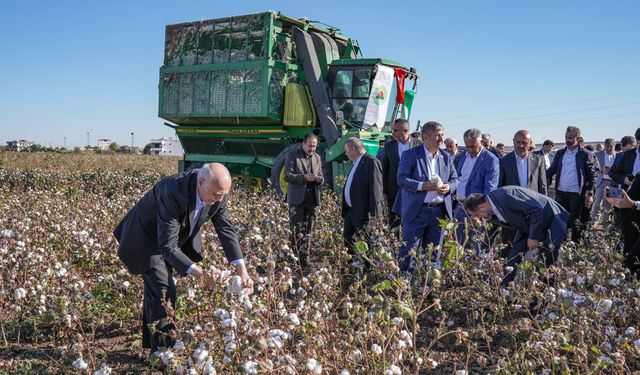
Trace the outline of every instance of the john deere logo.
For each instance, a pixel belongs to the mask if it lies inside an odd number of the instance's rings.
[[[386,101],[387,97],[387,90],[384,86],[380,86],[375,88],[374,88],[373,92],[374,98],[373,96],[374,101],[377,105],[381,105],[382,104]]]

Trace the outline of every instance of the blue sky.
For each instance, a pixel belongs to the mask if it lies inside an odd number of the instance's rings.
[[[68,146],[85,145],[88,131],[93,145],[98,138],[109,138],[121,144],[130,144],[130,133],[134,131],[136,145],[142,146],[152,138],[173,135],[157,116],[158,69],[162,63],[165,24],[176,23],[278,9],[293,17],[306,17],[339,27],[344,34],[358,40],[366,57],[386,57],[416,68],[421,78],[412,117],[412,126],[417,121],[437,120],[445,125],[445,135],[460,138],[466,128],[475,127],[493,134],[495,141],[510,144],[516,129],[528,128],[538,143],[547,138],[562,142],[566,125],[579,125],[588,142],[633,134],[640,121],[640,1],[406,1],[402,2],[346,1],[234,1],[51,1],[7,1],[0,6],[0,80],[0,144],[17,138],[62,146],[66,136]]]

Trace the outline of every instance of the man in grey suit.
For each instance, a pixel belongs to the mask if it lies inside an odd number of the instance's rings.
[[[315,152],[318,145],[318,138],[312,133],[306,134],[301,147],[293,150],[287,155],[284,169],[285,173],[285,179],[288,183],[287,194],[287,202],[289,206],[289,216],[292,235],[291,241],[302,267],[306,269],[309,265],[309,251],[308,236],[312,228],[313,221],[315,217],[315,209],[320,203],[320,186],[323,182],[322,163],[320,156]]]
[[[528,131],[523,129],[516,132],[513,139],[514,146],[514,150],[500,159],[499,187],[510,185],[519,186],[530,189],[544,195],[547,195],[547,187],[546,168],[543,158],[529,151],[532,142],[531,135]],[[502,242],[506,244],[512,244],[515,236],[515,231],[509,229],[503,228],[502,233]]]
[[[118,256],[132,274],[141,276],[144,282],[144,293],[142,323],[143,337],[143,347],[155,350],[160,346],[173,346],[177,329],[166,307],[169,302],[175,310],[176,290],[172,275],[174,270],[180,275],[189,274],[210,285],[214,285],[219,272],[216,268],[207,272],[195,263],[203,260],[200,229],[207,220],[212,220],[227,259],[235,268],[247,293],[252,293],[253,282],[247,271],[235,231],[227,214],[227,201],[225,197],[231,187],[231,178],[227,169],[221,163],[205,164],[202,168],[166,177],[161,180],[137,202],[115,229],[114,234],[119,243]]]
[[[382,166],[383,184],[383,193],[387,202],[389,224],[391,229],[399,227],[401,222],[400,216],[392,211],[392,208],[399,190],[397,175],[398,167],[401,155],[407,150],[421,144],[420,140],[410,136],[410,123],[405,119],[398,119],[394,121],[392,129],[393,140],[386,143],[379,158]]]
[[[504,227],[513,227],[516,231],[514,242],[509,252],[505,277],[503,279],[503,286],[507,285],[515,278],[515,269],[520,262],[525,252],[542,247],[542,255],[546,266],[552,265],[557,257],[560,248],[566,237],[569,213],[556,202],[548,197],[528,189],[517,186],[507,186],[496,189],[486,195],[475,193],[468,196],[464,203],[465,209],[470,216],[476,219],[488,219]]]
[[[615,140],[611,138],[607,138],[604,143],[604,149],[595,153],[596,158],[600,169],[596,182],[595,189],[595,197],[591,215],[592,221],[595,223],[599,216],[603,205],[606,211],[610,210],[611,206],[604,198],[605,189],[615,183],[614,182],[609,175],[609,171],[616,157],[616,153],[614,150],[615,144]],[[605,211],[604,223],[608,223],[608,216]]]

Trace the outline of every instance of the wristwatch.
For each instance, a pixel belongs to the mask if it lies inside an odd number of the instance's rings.
[[[640,210],[640,201],[634,201],[634,205],[636,210]]]

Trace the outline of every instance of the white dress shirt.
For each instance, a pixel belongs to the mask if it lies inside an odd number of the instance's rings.
[[[361,159],[364,154],[363,152],[353,163],[353,165],[350,171],[345,184],[344,190],[344,194],[345,200],[348,206],[352,207],[350,194],[350,190],[352,182],[353,177]]]
[[[528,186],[528,152],[523,159],[518,155],[514,153],[518,173],[519,181],[520,186],[527,188]]]
[[[200,198],[198,189],[198,185],[196,184],[196,190],[195,194],[196,198],[196,202],[193,217],[190,228],[189,237],[190,237],[199,219],[200,214],[205,205],[205,204]],[[242,259],[237,259],[231,262],[232,265],[244,264],[244,259],[240,258]],[[189,267],[186,272],[187,274],[191,274],[196,263],[192,263]]]
[[[467,152],[464,163],[461,168],[458,187],[456,193],[458,199],[462,200],[466,198],[466,187],[472,171],[478,158],[485,150],[483,147],[480,152],[475,157],[471,157],[469,153]]]
[[[580,187],[577,174],[576,155],[580,148],[578,146],[572,151],[567,147],[562,160],[562,166],[561,175],[558,184],[558,190],[565,192],[580,193]]]
[[[403,153],[408,150],[409,150],[410,146],[410,140],[405,143],[407,144],[402,144],[401,142],[397,142],[399,160],[401,158]]]
[[[543,156],[545,164],[545,169],[548,169],[551,165],[551,160],[549,154],[550,153],[544,153],[543,151]]]
[[[427,148],[423,146],[425,151],[426,157],[426,162],[427,172],[426,170],[428,182],[429,181],[439,176],[442,181],[445,181],[439,174],[439,163],[442,156],[438,150],[434,157]],[[424,199],[424,203],[442,203],[445,199],[440,195],[435,191],[428,191]],[[419,187],[421,189],[423,184],[421,183]]]

